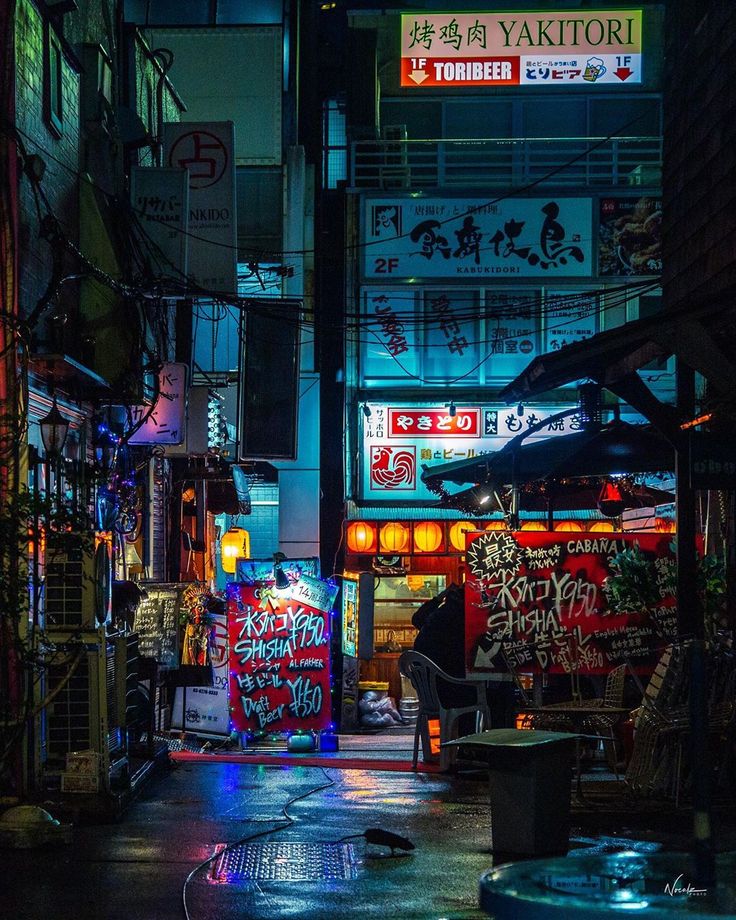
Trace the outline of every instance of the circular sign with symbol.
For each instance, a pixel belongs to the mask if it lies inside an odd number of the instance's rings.
[[[534,347],[532,341],[528,340],[522,340],[519,344],[519,351],[523,354],[527,354],[533,351]]]
[[[180,136],[173,145],[169,157],[169,166],[179,168],[186,168],[189,173],[189,189],[204,189],[216,184],[222,177],[228,165],[228,151],[220,138],[210,132],[199,130],[194,130]]]
[[[522,560],[519,545],[511,534],[501,531],[491,531],[472,541],[467,549],[466,558],[468,566],[475,577],[480,579],[497,577],[502,572],[508,575],[514,574],[519,570]]]

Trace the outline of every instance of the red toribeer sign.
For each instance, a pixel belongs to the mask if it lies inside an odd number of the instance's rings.
[[[668,582],[675,563],[670,534],[556,533],[494,531],[468,534],[466,557],[468,573],[465,589],[465,641],[467,672],[504,671],[504,655],[519,672],[538,670],[559,673],[603,674],[627,660],[636,668],[648,669],[655,664],[662,647],[676,635],[676,612],[673,596],[663,590],[660,602],[648,613],[608,614],[603,582],[611,574],[610,561],[615,554],[636,544],[653,561],[659,584]]]
[[[227,589],[230,656],[229,681],[232,727],[238,730],[268,731],[319,730],[328,726],[331,718],[329,640],[329,612],[337,590],[316,579],[302,576],[298,582],[283,590],[277,589],[272,582],[231,583]]]

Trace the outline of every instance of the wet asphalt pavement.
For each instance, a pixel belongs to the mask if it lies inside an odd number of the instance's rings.
[[[192,869],[215,853],[218,846],[282,826],[281,831],[259,837],[232,857],[245,857],[248,878],[235,879],[240,864],[229,856],[229,865],[208,865],[196,872],[185,888],[188,916],[193,920],[363,918],[423,920],[450,918],[465,920],[487,916],[478,909],[478,877],[492,865],[487,785],[485,779],[408,773],[215,763],[180,765],[149,785],[119,823],[74,827],[73,844],[30,850],[3,850],[4,881],[0,883],[0,917],[21,920],[172,920],[186,917],[182,902],[184,883]],[[362,831],[378,827],[412,840],[416,848],[407,856],[391,858],[389,849],[359,839],[337,842]],[[282,809],[289,800],[313,791],[287,808],[294,823],[286,827]]]

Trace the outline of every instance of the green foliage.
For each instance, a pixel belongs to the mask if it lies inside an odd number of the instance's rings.
[[[28,570],[32,562],[32,547],[45,539],[47,562],[53,562],[54,553],[64,552],[67,543],[83,549],[91,549],[94,538],[94,527],[90,514],[60,503],[53,497],[24,488],[19,493],[11,495],[0,509],[0,617],[8,616],[16,620],[29,609],[30,597]]]
[[[656,568],[652,560],[645,557],[639,546],[637,544],[623,550],[610,559],[609,564],[613,574],[606,579],[603,585],[603,591],[611,611],[615,613],[635,613],[654,608],[662,599],[662,593],[658,581]]]
[[[647,558],[637,544],[614,555],[608,563],[613,573],[604,581],[603,590],[611,613],[627,613],[650,612],[666,598],[674,595],[676,591],[676,566],[666,560]],[[720,557],[713,555],[698,557],[697,572],[697,588],[703,604],[706,630],[712,634],[719,626],[719,620],[725,609],[726,587],[725,564]]]

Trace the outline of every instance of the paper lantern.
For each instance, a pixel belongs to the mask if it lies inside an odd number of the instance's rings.
[[[476,525],[468,521],[458,521],[451,526],[449,532],[449,537],[452,547],[463,553],[466,547],[465,538],[465,533],[478,529]]]
[[[520,530],[525,531],[545,531],[548,529],[543,522],[539,521],[526,521],[521,524]]]
[[[582,525],[576,521],[569,520],[557,523],[554,527],[554,532],[579,532],[583,530]]]
[[[505,520],[495,520],[487,523],[485,527],[486,530],[489,531],[508,530],[508,526]]]
[[[435,552],[441,547],[443,540],[443,531],[441,526],[435,521],[427,521],[414,525],[414,551],[428,553]]]
[[[221,564],[224,572],[230,574],[234,574],[236,570],[236,562],[237,558],[248,558],[250,555],[250,540],[248,531],[242,528],[232,527],[222,536],[220,543],[221,553]]]
[[[380,537],[381,551],[391,553],[400,553],[406,551],[408,544],[409,532],[407,527],[397,522],[389,522],[382,527],[380,531]]]
[[[612,522],[608,521],[597,521],[590,526],[589,530],[592,532],[613,532],[615,528]]]
[[[376,538],[376,529],[374,525],[363,521],[356,521],[351,523],[347,529],[347,544],[350,551],[356,553],[366,553],[374,551]]]

